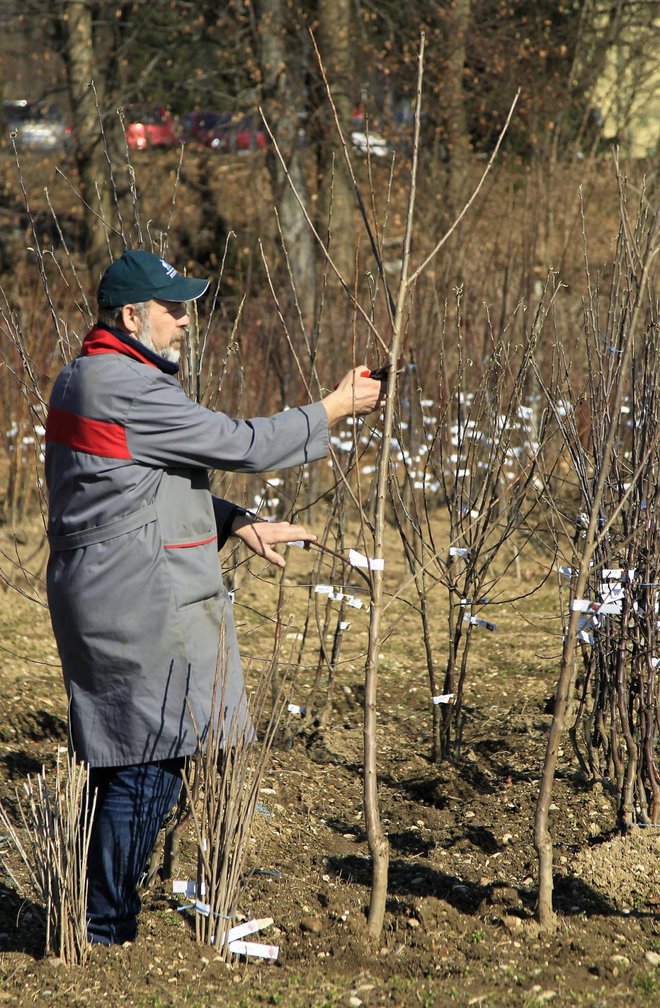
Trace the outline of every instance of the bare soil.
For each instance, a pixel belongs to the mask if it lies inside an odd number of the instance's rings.
[[[470,664],[463,745],[459,758],[436,766],[429,760],[430,707],[421,636],[413,611],[394,601],[386,617],[392,631],[383,647],[379,706],[380,800],[391,847],[390,884],[384,932],[377,947],[370,946],[364,925],[371,873],[362,812],[362,673],[367,620],[357,613],[346,643],[326,729],[275,749],[262,792],[246,874],[241,914],[275,919],[261,939],[280,945],[279,962],[221,962],[211,947],[197,946],[189,917],[163,881],[144,893],[140,935],[135,944],[108,949],[94,947],[85,968],[71,968],[43,955],[43,912],[5,879],[0,881],[0,1004],[199,1006],[462,1006],[648,1006],[660,1004],[660,837],[658,830],[638,828],[624,838],[616,833],[613,799],[603,785],[583,781],[567,739],[556,785],[552,828],[556,843],[556,930],[542,933],[534,919],[536,871],[532,826],[560,641],[554,588],[551,584],[519,606],[505,605],[492,612],[498,632],[477,638]],[[53,763],[56,746],[66,741],[65,700],[46,608],[12,591],[0,593],[2,715],[0,721],[0,797],[8,806],[25,776]],[[264,615],[275,614],[277,583],[256,567],[254,576],[242,578],[235,598],[243,649],[254,675],[270,646]],[[311,557],[291,550],[285,611],[295,633],[305,602]],[[184,839],[179,877],[194,878],[194,842],[191,834]],[[435,631],[440,662],[446,638],[445,605],[438,591]],[[307,701],[312,671],[291,685],[292,701]],[[531,582],[540,569],[532,563],[506,585],[509,591]],[[404,569],[395,558],[386,572],[391,591],[405,581]],[[33,528],[22,534],[22,549],[38,549],[39,533]],[[15,540],[5,531],[0,545],[7,556],[15,550]],[[296,715],[287,715],[288,736],[295,736]],[[387,556],[399,553],[392,537]]]

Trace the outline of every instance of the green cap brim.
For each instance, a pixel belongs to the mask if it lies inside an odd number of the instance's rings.
[[[127,304],[144,302],[155,299],[175,303],[198,300],[207,290],[211,281],[183,276],[170,264],[155,254],[139,250],[126,249],[120,258],[109,265],[102,278],[98,290],[98,305],[109,308],[117,308]]]

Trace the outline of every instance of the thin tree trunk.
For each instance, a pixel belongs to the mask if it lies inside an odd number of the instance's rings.
[[[109,258],[106,233],[103,221],[110,223],[112,216],[112,201],[110,188],[107,181],[107,171],[95,96],[90,83],[95,80],[97,93],[102,94],[104,82],[98,80],[99,69],[96,65],[91,8],[87,3],[72,0],[65,4],[61,25],[65,42],[64,51],[70,100],[72,111],[76,161],[80,178],[81,191],[84,201],[84,246],[87,261],[95,281],[108,263]]]
[[[320,118],[323,125],[320,140],[318,220],[321,234],[330,229],[330,252],[343,278],[352,286],[355,263],[354,195],[352,184],[341,149],[341,145],[329,110]],[[349,137],[352,116],[354,79],[351,45],[352,6],[349,0],[320,0],[318,13],[317,42],[341,127],[345,135]]]
[[[466,189],[466,178],[471,148],[465,105],[463,78],[466,59],[466,43],[471,14],[471,0],[452,0],[448,14],[446,31],[448,43],[447,71],[443,80],[444,109],[446,118],[447,142],[449,155],[448,172],[448,201],[451,214],[455,213],[462,200],[462,195]]]
[[[298,132],[298,112],[304,105],[302,91],[302,67],[297,75],[292,70],[292,63],[287,44],[287,16],[288,6],[285,0],[260,0],[258,26],[263,78],[262,94],[264,111],[287,165],[291,182],[304,201],[308,203],[308,189],[303,170]],[[316,292],[316,255],[315,242],[279,159],[273,150],[266,156],[274,201],[278,211],[280,228],[290,264],[299,304],[306,327],[310,329],[314,315]]]
[[[377,942],[382,932],[388,887],[389,843],[382,826],[378,798],[377,755],[377,695],[379,651],[381,645],[380,628],[382,611],[383,578],[382,571],[375,571],[369,625],[369,647],[365,680],[364,719],[364,796],[365,818],[369,849],[372,861],[372,878],[368,922],[369,935]],[[375,556],[382,556],[382,541],[384,506],[384,489],[379,479],[379,490],[377,502]],[[383,451],[381,466],[387,466],[388,458]]]
[[[387,893],[389,858],[389,843],[383,829],[378,805],[377,782],[377,689],[381,631],[383,587],[383,571],[375,569],[372,573],[372,590],[365,689],[364,752],[364,800],[369,849],[372,857],[372,881],[368,922],[369,935],[377,941],[382,931]],[[390,369],[378,469],[374,529],[375,557],[382,557],[386,516],[385,504],[391,449],[396,397],[396,368],[403,341],[406,303],[410,290],[408,277],[413,220],[416,192],[422,75],[424,54],[424,35],[421,36],[419,58],[414,146],[409,199],[402,256],[402,268],[389,352]]]

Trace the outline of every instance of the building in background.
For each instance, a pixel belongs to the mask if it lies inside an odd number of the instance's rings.
[[[621,156],[635,158],[654,157],[657,153],[660,134],[660,20],[643,23],[629,23],[621,25],[607,50],[603,71],[594,90],[594,109],[598,110],[601,119],[603,139],[618,143]]]

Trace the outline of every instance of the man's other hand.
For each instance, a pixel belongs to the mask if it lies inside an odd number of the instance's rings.
[[[263,521],[247,515],[236,517],[232,525],[232,534],[242,541],[254,553],[281,568],[285,566],[284,558],[273,549],[274,546],[298,541],[309,543],[317,541],[317,536],[309,532],[302,526],[284,521],[280,522],[271,522]]]
[[[366,365],[361,365],[348,372],[338,384],[334,391],[321,400],[328,414],[328,421],[330,426],[343,417],[354,415],[361,416],[369,413],[383,406],[385,401],[386,383],[368,377],[369,370]]]

